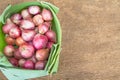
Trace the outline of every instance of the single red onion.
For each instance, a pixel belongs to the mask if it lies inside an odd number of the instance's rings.
[[[51,49],[54,43],[52,42],[48,42],[47,44],[47,48],[50,49]]]
[[[9,36],[8,35],[5,39],[6,43],[10,45],[14,45],[15,43],[15,39],[14,39]]]
[[[54,32],[55,31],[49,30],[44,34],[47,36],[48,40],[52,42],[56,42],[56,33]]]
[[[44,35],[38,34],[37,33],[33,39],[33,44],[36,49],[40,49],[45,48],[48,41],[47,37]]]
[[[23,67],[26,60],[24,59],[20,59],[18,62],[20,67]]]
[[[34,29],[35,27],[34,23],[32,21],[28,20],[22,20],[21,23],[20,27],[24,29]]]
[[[23,40],[28,41],[34,40],[33,39],[36,33],[34,30],[23,30],[22,32],[22,36]]]
[[[29,44],[22,44],[24,45],[20,45],[19,50],[21,54],[22,57],[27,58],[31,58],[34,54],[34,52],[35,50],[33,46]]]
[[[15,58],[9,58],[9,61],[12,65],[17,67],[18,65],[18,60]]]
[[[29,13],[33,15],[35,15],[39,13],[40,13],[40,7],[38,6],[30,6],[28,9]]]
[[[53,19],[51,11],[46,9],[43,9],[41,14],[42,14],[43,19],[46,21],[51,21]]]
[[[46,63],[46,61],[38,61],[35,65],[35,69],[38,70],[44,70]]]
[[[26,60],[28,61],[25,61],[24,66],[25,69],[34,69],[35,64],[30,60]]]
[[[30,13],[29,13],[27,9],[25,9],[21,11],[21,16],[22,14],[23,19],[28,19],[32,17]]]
[[[2,29],[4,33],[8,34],[11,28],[16,27],[16,25],[12,23],[8,24],[5,24]]]
[[[4,50],[4,54],[8,57],[12,57],[14,54],[15,49],[12,45],[8,45],[6,46],[5,46]]]
[[[17,14],[12,15],[11,20],[16,24],[20,24],[22,17],[19,13],[15,13]]]
[[[17,37],[19,38],[16,38],[15,42],[17,46],[19,46],[25,43],[26,43],[23,39],[22,37]]]
[[[47,60],[49,55],[49,49],[41,49],[36,51],[36,55],[35,55],[37,60]]]
[[[20,52],[19,49],[16,49],[14,53],[14,57],[17,59],[22,59],[24,57],[22,57]]]
[[[46,33],[48,31],[49,27],[47,26],[48,25],[42,24],[38,26],[39,30],[39,33],[42,34]]]
[[[33,21],[35,25],[39,25],[43,23],[44,21],[41,15],[39,14],[38,14],[33,17]]]
[[[14,27],[10,29],[9,33],[10,37],[15,38],[16,38],[20,36],[21,32],[19,27]]]

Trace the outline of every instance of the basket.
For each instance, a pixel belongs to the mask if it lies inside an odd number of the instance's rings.
[[[0,69],[4,75],[5,75],[7,79],[8,77],[8,80],[23,80],[33,78],[45,76],[51,74],[56,73],[58,69],[59,59],[59,57],[61,49],[61,42],[62,36],[60,24],[58,19],[56,15],[58,13],[59,9],[60,8],[58,8],[52,4],[48,3],[49,2],[38,1],[36,2],[27,2],[19,4],[13,5],[13,6],[11,5],[7,5],[9,6],[5,9],[0,17]],[[3,50],[6,45],[5,39],[5,35],[2,31],[2,27],[5,23],[6,19],[12,15],[13,14],[19,12],[23,9],[29,6],[33,6],[31,5],[36,5],[42,7],[42,8],[46,8],[50,10],[51,10],[51,11],[53,15],[52,26],[52,31],[53,29],[56,33],[57,37],[57,43],[53,45],[51,51],[50,50],[50,55],[48,59],[48,61],[46,65],[44,70],[31,70],[23,69],[16,67],[12,66],[11,62],[10,64],[3,52]]]

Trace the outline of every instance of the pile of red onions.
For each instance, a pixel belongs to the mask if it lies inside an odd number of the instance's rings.
[[[12,15],[11,17],[7,19],[5,24],[2,29],[3,29],[3,31],[6,35],[5,39],[7,44],[4,49],[4,53],[12,65],[23,68],[28,69],[37,69],[42,70],[44,69],[48,59],[50,51],[52,47],[52,45],[56,43],[56,33],[52,30],[51,29],[52,21],[53,17],[51,11],[49,10],[44,8],[42,9],[38,6],[29,6],[28,8],[21,11],[21,13],[17,13]]]

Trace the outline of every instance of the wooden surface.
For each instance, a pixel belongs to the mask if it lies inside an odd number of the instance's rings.
[[[29,79],[32,80],[120,80],[120,0],[45,0],[54,4],[60,8],[60,12],[58,13],[58,17],[61,23],[62,30],[63,34],[62,45],[62,51],[60,57],[60,62],[59,69],[58,73],[55,74],[51,76],[41,77],[43,78]],[[9,4],[14,4],[29,1],[35,1],[33,0],[2,0],[0,3],[0,14],[4,10],[8,3]],[[1,72],[0,77],[2,80],[6,80],[6,79]]]

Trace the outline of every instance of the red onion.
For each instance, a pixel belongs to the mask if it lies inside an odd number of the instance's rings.
[[[43,24],[42,24],[38,26],[39,30],[39,33],[42,34],[46,33],[48,30],[48,29],[47,25]]]
[[[38,61],[35,65],[35,69],[39,70],[43,70],[45,68],[46,62],[47,61]]]
[[[16,38],[15,42],[17,46],[19,46],[25,43],[26,43],[23,39],[22,37],[17,37],[19,38]]]
[[[9,34],[10,29],[14,27],[16,27],[16,25],[12,23],[10,24],[5,24],[2,29],[3,29],[3,32],[7,34],[8,32]]]
[[[12,45],[9,45],[5,46],[4,50],[4,54],[8,57],[12,57],[14,54],[15,49],[14,48]]]
[[[29,69],[34,69],[34,65],[35,66],[33,62],[31,60],[27,60],[26,62],[25,60],[24,67],[24,68]]]
[[[50,49],[51,49],[54,43],[52,42],[48,42],[47,44],[47,48]]]
[[[22,14],[23,19],[28,19],[32,17],[28,11],[29,10],[25,9],[21,11],[21,16]]]
[[[28,9],[29,13],[33,15],[35,15],[39,13],[40,13],[40,7],[38,6],[30,6]]]
[[[20,53],[19,49],[16,49],[14,53],[14,57],[17,59],[22,59],[23,58]]]
[[[18,66],[18,60],[15,58],[9,58],[10,63],[14,66]]]
[[[6,43],[10,45],[14,45],[15,43],[15,39],[14,39],[9,36],[8,35],[5,39]]]
[[[12,15],[11,20],[16,24],[20,24],[22,17],[19,13]]]
[[[39,31],[38,27],[35,27],[35,32],[38,33],[39,33]]]
[[[6,21],[6,24],[13,24],[13,23],[9,17]]]
[[[15,38],[19,37],[21,32],[19,28],[18,27],[14,27],[10,29],[9,33],[10,37]]]
[[[46,25],[47,25],[48,28],[52,27],[51,26],[51,22],[49,21],[47,22],[42,23]]]
[[[35,27],[34,23],[32,21],[28,20],[22,20],[21,23],[20,27],[24,29],[34,29]]]
[[[47,59],[49,55],[49,49],[41,49],[36,51],[36,55],[35,55],[37,60],[47,60]]]
[[[24,45],[20,45],[19,50],[21,54],[22,57],[27,58],[31,58],[34,54],[34,50],[35,50],[33,46],[29,44],[22,44]]]
[[[44,9],[43,9],[41,14],[42,14],[43,19],[46,21],[51,21],[53,17],[52,18],[52,14],[50,10]]]
[[[23,40],[27,41],[31,41],[34,37],[36,33],[35,32],[34,30],[23,30],[22,32],[22,36]]]
[[[23,67],[26,60],[24,59],[20,59],[19,62],[18,62],[20,67]]]
[[[37,61],[35,56],[32,56],[32,57],[27,60],[29,60],[33,61],[35,64]]]
[[[52,42],[56,42],[56,33],[54,31],[50,30],[46,32],[45,35],[47,36],[48,40]]]
[[[36,14],[33,18],[33,23],[34,21],[35,25],[39,25],[43,23],[45,21],[41,18],[43,17],[39,14],[37,16]]]
[[[47,37],[44,35],[39,34],[35,35],[35,36],[33,40],[33,44],[36,49],[40,49],[45,48],[48,41]]]

